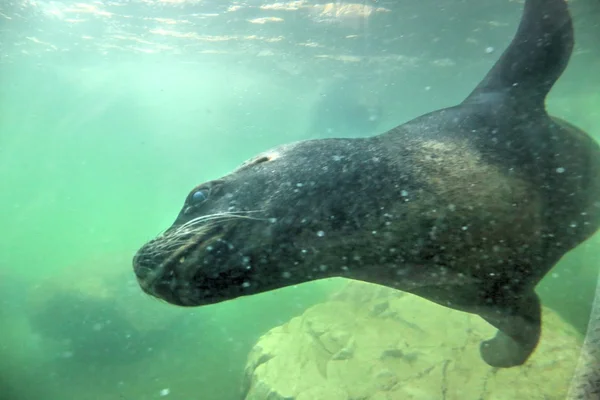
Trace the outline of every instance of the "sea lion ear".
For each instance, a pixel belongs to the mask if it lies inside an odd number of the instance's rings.
[[[237,168],[236,172],[253,167],[254,166],[277,159],[281,155],[274,151],[269,151],[271,152],[264,153],[250,159],[244,162],[241,166]]]
[[[526,0],[522,18],[516,34],[511,43],[482,81],[467,98],[464,103],[487,102],[501,95],[504,101],[525,102],[536,108],[543,107],[545,98],[552,87],[567,66],[574,44],[574,38],[572,22],[565,0]]]

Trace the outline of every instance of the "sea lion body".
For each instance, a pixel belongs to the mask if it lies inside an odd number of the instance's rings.
[[[448,307],[478,314],[500,330],[495,338],[481,344],[482,357],[490,366],[505,367],[523,364],[535,348],[540,335],[540,304],[533,288],[561,256],[594,233],[600,224],[600,149],[592,139],[576,127],[546,114],[543,101],[568,61],[573,42],[571,20],[563,0],[528,0],[518,33],[508,49],[472,94],[460,105],[427,114],[372,138],[311,140],[281,146],[256,157],[227,176],[195,187],[186,199],[184,207],[171,228],[138,250],[133,264],[141,287],[148,293],[184,307],[204,305],[335,275],[368,281],[410,292]]]

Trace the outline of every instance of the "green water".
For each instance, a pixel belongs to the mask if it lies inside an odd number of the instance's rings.
[[[171,224],[190,189],[199,183],[219,177],[257,153],[279,144],[327,134],[326,129],[334,126],[333,133],[360,127],[348,135],[369,134],[383,131],[420,114],[461,101],[499,54],[489,56],[463,49],[466,57],[443,69],[430,64],[388,68],[386,63],[346,63],[294,55],[294,46],[275,62],[258,57],[253,49],[224,55],[189,57],[196,49],[151,56],[127,46],[114,53],[109,46],[84,47],[87,34],[99,42],[108,33],[89,29],[59,36],[53,46],[70,51],[51,50],[52,32],[66,33],[61,27],[31,17],[26,25],[17,23],[23,10],[16,1],[1,9],[0,86],[0,400],[172,399],[239,400],[243,370],[249,350],[260,336],[326,298],[341,282],[318,282],[198,309],[180,309],[147,297],[138,288],[131,270],[131,257],[143,243]],[[581,10],[578,25],[582,46],[549,100],[549,110],[600,138],[600,50],[594,42],[599,29]],[[538,288],[543,301],[584,333],[600,259],[598,235],[563,259]],[[338,94],[342,107],[332,120],[323,120],[318,111],[323,92],[356,81],[360,83]],[[427,35],[435,24],[409,28],[423,37],[412,53],[425,59],[446,58],[425,49],[436,45]],[[497,46],[505,46],[519,17],[515,7],[499,18],[507,22],[506,30],[487,37]],[[366,115],[376,108],[376,120],[369,122],[344,109],[359,110]],[[360,44],[356,50],[368,59],[368,51]],[[463,43],[465,38],[458,32],[451,36]],[[155,15],[168,11],[157,6]],[[447,29],[461,29],[456,22]]]
[[[202,399],[239,399],[241,375],[249,350],[261,334],[298,314],[328,293],[327,285],[317,283],[196,310],[183,311],[145,296],[136,285],[130,261],[138,247],[172,222],[188,190],[200,182],[222,175],[258,151],[302,135],[302,112],[277,100],[290,90],[244,70],[216,71],[214,66],[122,65],[41,67],[24,62],[17,66],[4,66],[1,120],[2,220],[4,240],[1,245],[0,277],[2,329],[0,351],[0,398],[9,400],[60,399],[132,399],[153,398],[166,388],[174,399],[188,399],[191,393],[200,393]],[[179,319],[148,344],[126,335],[131,328],[126,322],[119,323],[121,305],[129,303],[146,306],[147,320],[170,323],[173,315]],[[97,304],[88,297],[58,297],[56,306],[47,304],[46,296],[78,286],[99,297]],[[224,86],[240,92],[264,92],[262,96],[245,100],[242,114],[231,104],[233,93],[225,93]],[[97,293],[114,286],[118,288],[107,300]],[[103,327],[95,321],[112,322]]]

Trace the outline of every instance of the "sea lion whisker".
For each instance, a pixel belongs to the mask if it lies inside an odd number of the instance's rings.
[[[204,234],[200,233],[190,238],[187,243],[177,248],[168,258],[164,260],[160,267],[163,271],[163,274],[167,269],[170,271],[175,272],[176,268],[175,266],[179,264],[178,261],[184,257],[185,257],[189,250],[194,248],[205,241],[203,240],[199,242],[197,239],[202,239]],[[211,243],[219,239],[223,236],[222,232],[214,236],[212,236],[208,239],[207,243]]]
[[[201,231],[194,235],[185,238],[177,237],[173,237],[163,241],[160,246],[156,246],[153,250],[159,254],[162,253],[176,250],[191,243],[195,243],[197,238],[202,236],[205,231],[204,229]]]
[[[252,211],[228,212],[217,213],[213,214],[206,215],[195,218],[178,227],[180,229],[189,226],[195,225],[199,223],[214,219],[241,218],[253,218],[244,214],[255,212],[261,212],[258,210],[254,210]]]

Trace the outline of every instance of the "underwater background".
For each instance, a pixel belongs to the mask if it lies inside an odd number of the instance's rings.
[[[480,80],[508,44],[519,22],[522,4],[514,0],[416,0],[319,3],[311,0],[276,4],[257,0],[234,2],[199,0],[1,1],[0,10],[0,400],[174,399],[238,400],[248,353],[261,335],[327,298],[344,283],[340,280],[321,281],[201,308],[181,309],[143,295],[130,268],[135,250],[172,223],[191,187],[225,174],[259,152],[282,143],[310,138],[367,136],[382,132],[419,115],[460,102]],[[577,45],[569,67],[550,95],[547,108],[600,140],[600,5],[597,1],[572,0]],[[562,259],[537,288],[544,302],[583,335],[586,328],[600,262],[600,238],[598,234]]]

